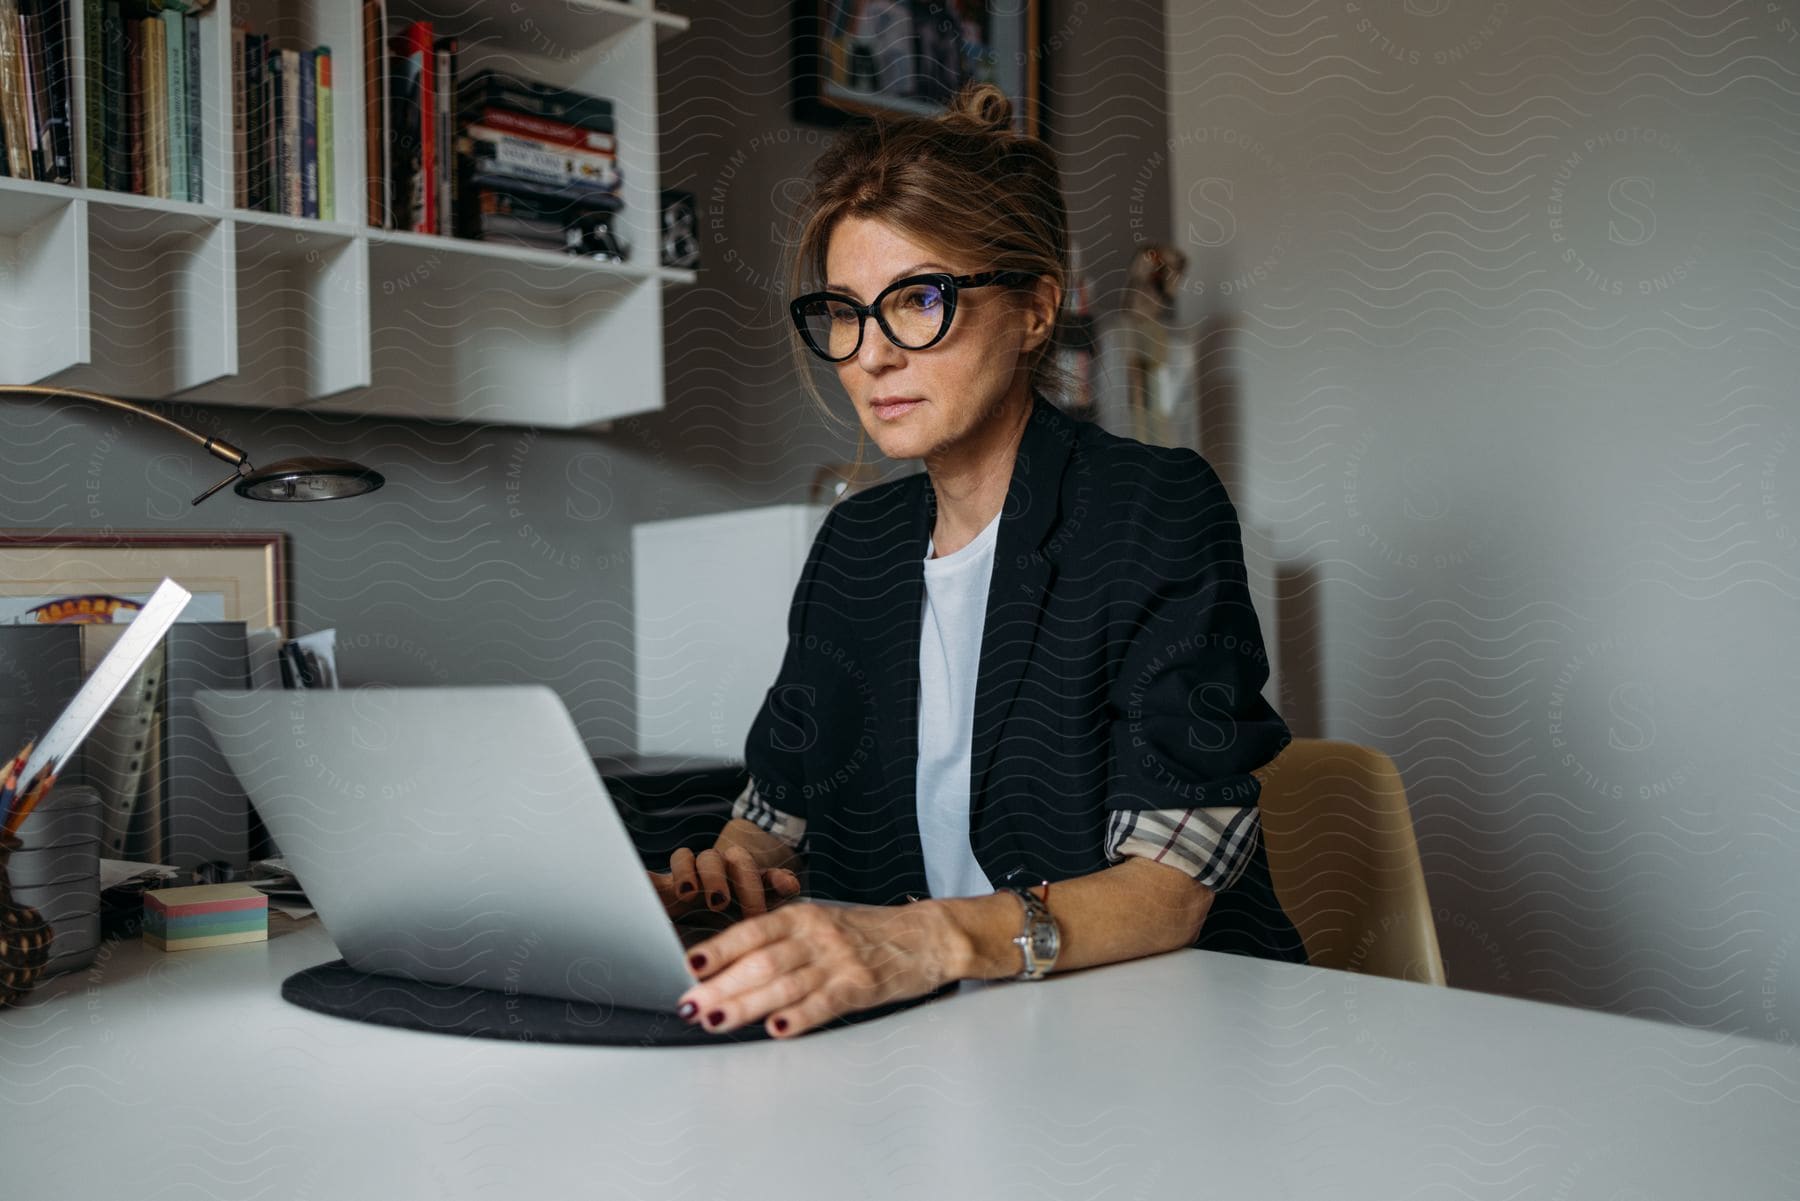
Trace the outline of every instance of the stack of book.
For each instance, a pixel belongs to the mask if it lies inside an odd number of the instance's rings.
[[[204,199],[202,168],[200,14],[211,6],[210,0],[92,0],[83,6],[85,74],[85,179],[87,186],[174,200],[199,202]]]
[[[610,100],[485,70],[458,83],[458,38],[438,36],[430,20],[404,20],[389,28],[387,0],[364,0],[365,72],[383,83],[369,90],[365,114],[369,223],[384,228],[565,249],[584,218],[621,209],[613,109]]]
[[[233,204],[242,209],[326,220],[336,219],[331,50],[325,45],[302,49],[274,47],[270,35],[255,33],[243,18],[235,18],[232,23],[233,149]]]
[[[60,0],[0,0],[0,175],[70,184],[74,183],[69,64],[69,6]]]
[[[462,204],[457,232],[466,237],[561,249],[580,243],[578,227],[589,215],[619,212],[622,206],[613,110],[610,100],[485,71],[464,82],[459,93],[458,196]]]

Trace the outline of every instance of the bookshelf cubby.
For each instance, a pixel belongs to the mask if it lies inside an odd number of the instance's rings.
[[[616,227],[631,249],[628,262],[606,263],[540,249],[369,227],[366,220],[361,0],[218,0],[200,20],[202,202],[178,201],[0,176],[0,368],[7,383],[65,384],[136,398],[574,429],[590,428],[662,406],[662,289],[693,282],[695,272],[658,265],[657,42],[686,30],[687,19],[625,0],[540,0],[526,3],[470,4],[465,0],[388,0],[389,27],[418,18],[459,39],[458,75],[489,68],[605,97],[613,102],[624,205]],[[332,47],[334,221],[314,220],[235,207],[230,25],[236,17],[283,45]],[[69,48],[77,172],[86,163],[84,5],[100,0],[74,0]]]

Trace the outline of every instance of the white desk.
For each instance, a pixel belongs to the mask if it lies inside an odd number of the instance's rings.
[[[0,1196],[21,1201],[136,1199],[646,1198],[1072,1198],[1589,1199],[1603,1201],[1800,1197],[1800,1054],[1795,1048],[1588,1012],[1192,951],[1020,984],[970,985],[923,1008],[791,1041],[690,1048],[549,1047],[393,1030],[317,1015],[278,998],[286,974],[336,955],[320,926],[275,920],[279,935],[266,944],[164,954],[116,943],[93,968],[50,982],[22,1008],[0,1012]]]

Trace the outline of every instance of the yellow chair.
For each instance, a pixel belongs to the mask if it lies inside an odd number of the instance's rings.
[[[1275,892],[1298,929],[1312,965],[1439,985],[1446,983],[1435,926],[1401,778],[1392,760],[1383,753],[1350,742],[1296,738],[1277,758],[1256,774],[1264,781],[1259,801],[1267,857]]]

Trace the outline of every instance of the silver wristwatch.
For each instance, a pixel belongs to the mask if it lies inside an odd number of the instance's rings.
[[[1011,941],[1022,950],[1023,970],[1011,979],[1018,980],[1040,980],[1052,970],[1060,950],[1060,928],[1045,903],[1026,886],[1008,882],[1002,886],[1019,897],[1024,907],[1022,932]],[[1017,873],[1009,874],[1009,881]],[[1039,886],[1049,882],[1041,881]]]

